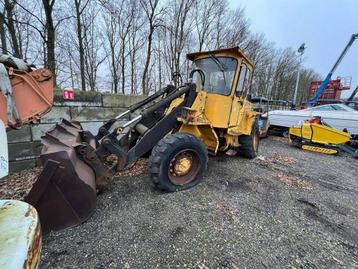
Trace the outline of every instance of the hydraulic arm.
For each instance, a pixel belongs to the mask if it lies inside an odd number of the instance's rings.
[[[194,100],[196,95],[195,88],[195,84],[189,84],[175,89],[171,84],[159,92],[152,95],[141,102],[131,107],[125,112],[121,114],[114,119],[107,122],[100,128],[100,132],[96,137],[98,145],[96,151],[96,155],[102,159],[111,154],[115,154],[119,159],[120,168],[127,164],[135,161],[153,148],[155,144],[171,130],[175,128],[177,123],[177,118],[180,114],[183,106],[190,106]],[[128,115],[142,108],[160,96],[163,96],[160,101],[142,110],[138,115],[113,129],[115,122]],[[173,110],[166,114],[165,111],[171,102],[175,99],[183,96],[183,101]]]
[[[113,173],[146,154],[168,133],[176,127],[178,117],[182,107],[191,105],[196,95],[195,84],[188,84],[178,88],[170,85],[142,101],[103,125],[95,137],[90,132],[84,131],[79,123],[63,120],[42,137],[43,149],[40,159],[44,168],[36,183],[25,200],[35,206],[39,212],[44,234],[51,230],[56,230],[75,225],[85,221],[92,214],[96,200],[96,192],[113,177]],[[175,98],[181,98],[181,102],[172,111],[166,111],[169,105]],[[57,208],[56,211],[64,212],[62,216],[47,208],[49,204]],[[151,104],[155,99],[162,97],[158,102]],[[141,109],[137,115],[131,115]]]

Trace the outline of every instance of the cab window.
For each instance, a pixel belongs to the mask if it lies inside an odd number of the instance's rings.
[[[235,74],[237,66],[237,62],[236,59],[228,57],[217,57],[212,55],[212,56],[207,58],[196,60],[194,63],[193,68],[198,68],[204,72],[205,76],[205,82],[203,90],[209,93],[214,93],[224,95],[230,95]],[[201,79],[199,74],[195,73],[193,79],[195,83],[201,83]]]
[[[247,66],[246,64],[242,64],[240,70],[239,78],[236,89],[236,96],[239,96],[245,94],[248,90],[249,83],[250,79],[250,71]]]

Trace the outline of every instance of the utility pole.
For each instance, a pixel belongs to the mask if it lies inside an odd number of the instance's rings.
[[[292,108],[295,108],[296,104],[297,95],[299,83],[300,75],[300,65],[302,60],[301,59],[304,52],[306,48],[305,45],[305,43],[301,43],[303,44],[298,48],[297,52],[300,54],[299,63],[299,65],[297,73],[296,83],[294,91],[293,101],[292,104]]]

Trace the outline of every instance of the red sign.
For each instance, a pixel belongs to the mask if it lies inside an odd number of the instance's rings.
[[[74,90],[72,89],[64,89],[63,92],[63,99],[66,100],[72,100],[76,99],[74,97]]]

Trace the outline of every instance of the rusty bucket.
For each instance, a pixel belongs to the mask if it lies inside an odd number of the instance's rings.
[[[39,118],[51,110],[53,104],[54,90],[52,73],[46,69],[39,69],[28,72],[10,69],[7,78],[11,84],[13,103],[14,101],[14,107],[10,110],[17,110],[18,118],[9,117],[9,113],[14,111],[8,111],[8,97],[0,88],[0,118],[4,123],[7,129],[10,127],[19,127],[26,122],[37,122]],[[31,105],[29,105],[29,100],[31,100]],[[10,113],[13,117],[12,113]]]
[[[80,124],[63,120],[51,130],[46,133],[42,138],[43,149],[40,158],[44,169],[30,191],[25,200],[36,208],[39,214],[43,233],[45,234],[49,232],[58,230],[77,225],[87,220],[92,214],[94,210],[96,202],[96,192],[95,175],[92,169],[83,161],[77,156],[75,147],[82,144],[80,133],[83,131]]]

